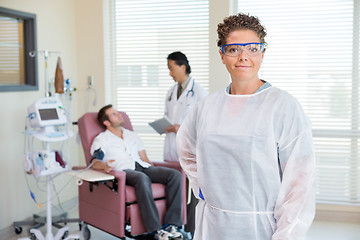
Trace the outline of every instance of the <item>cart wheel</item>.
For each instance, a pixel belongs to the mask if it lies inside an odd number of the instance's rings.
[[[89,226],[84,226],[84,229],[82,231],[83,236],[85,240],[89,240],[91,236],[91,233],[88,227]]]
[[[36,240],[36,235],[34,233],[30,233],[30,240]]]
[[[69,231],[65,231],[62,237],[62,239],[67,239],[65,238],[69,235]]]
[[[20,226],[14,226],[14,230],[16,234],[21,234],[22,232],[22,227]]]

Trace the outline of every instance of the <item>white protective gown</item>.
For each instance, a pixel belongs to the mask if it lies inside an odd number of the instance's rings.
[[[177,144],[180,162],[189,179],[195,195],[199,197],[199,187],[205,199],[200,200],[196,210],[196,227],[194,240],[301,240],[306,239],[306,234],[313,220],[315,212],[315,159],[313,146],[311,124],[296,99],[286,92],[274,87],[270,87],[257,93],[250,95],[230,95],[223,90],[210,95],[195,108],[181,125],[177,138]]]
[[[177,124],[181,125],[183,121],[190,111],[200,100],[204,98],[207,94],[206,90],[200,85],[195,82],[193,78],[190,78],[189,82],[178,99],[177,100],[177,96],[178,84],[177,83],[172,87],[169,90],[166,96],[165,103],[165,114],[170,120],[173,124]],[[176,147],[176,133],[166,133],[164,148],[164,160],[171,161],[178,161],[178,157]]]

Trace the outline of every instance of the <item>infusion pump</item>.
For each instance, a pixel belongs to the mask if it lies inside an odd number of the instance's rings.
[[[38,100],[28,107],[28,117],[30,126],[36,130],[30,133],[30,134],[42,141],[48,141],[50,142],[66,140],[68,138],[72,136],[72,133],[68,132],[66,128],[61,129],[67,122],[67,118],[66,113],[61,103],[57,98],[53,97],[46,97]]]
[[[29,151],[25,153],[24,167],[26,172],[31,173],[37,176],[44,176],[62,172],[67,170],[66,164],[60,164],[59,157],[56,156],[56,152],[50,148],[50,142],[55,142],[64,141],[73,136],[72,132],[68,130],[67,125],[68,121],[66,111],[63,107],[60,100],[55,97],[48,97],[37,100],[27,108],[28,116],[28,123],[31,128],[26,131],[26,136],[32,136],[47,144],[44,150],[39,150],[29,149]]]
[[[36,127],[42,127],[58,125],[64,125],[67,121],[66,115],[61,103],[58,99],[51,97],[46,98],[42,98],[38,100],[28,107],[29,121],[30,125],[35,128]]]

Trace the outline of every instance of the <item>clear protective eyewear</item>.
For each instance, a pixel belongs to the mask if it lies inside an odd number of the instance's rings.
[[[243,50],[248,56],[252,57],[256,56],[264,52],[265,47],[263,43],[259,43],[254,42],[250,43],[236,43],[224,45],[221,47],[222,53],[226,55],[226,56],[235,57],[239,56],[242,52]]]

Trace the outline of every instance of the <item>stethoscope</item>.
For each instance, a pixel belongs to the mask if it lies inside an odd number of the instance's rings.
[[[192,80],[193,81],[191,89],[189,90],[188,91],[186,95],[187,98],[191,92],[191,97],[195,96],[194,95],[194,89],[193,91],[195,82],[196,81]],[[168,101],[171,101],[176,85],[173,87],[173,88],[171,93],[168,99]]]

